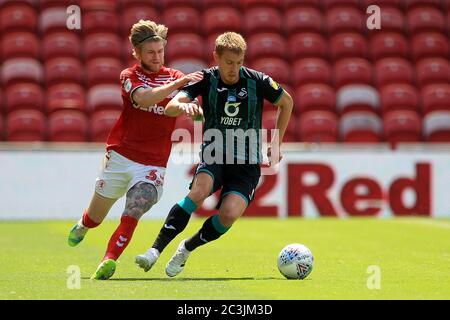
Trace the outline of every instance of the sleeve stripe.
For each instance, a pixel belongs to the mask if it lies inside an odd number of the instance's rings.
[[[133,104],[134,104],[138,105],[139,104],[135,102],[133,98],[133,94],[136,90],[140,88],[144,88],[144,86],[143,85],[139,85],[130,92],[130,99],[132,103]]]

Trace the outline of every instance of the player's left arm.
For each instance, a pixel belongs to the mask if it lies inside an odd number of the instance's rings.
[[[293,100],[291,96],[288,92],[283,89],[281,96],[275,104],[278,108],[277,118],[276,122],[275,133],[272,137],[272,141],[268,147],[268,156],[270,160],[271,164],[278,163],[282,158],[281,150],[281,146],[283,142],[284,136],[288,126],[291,116],[293,108]]]

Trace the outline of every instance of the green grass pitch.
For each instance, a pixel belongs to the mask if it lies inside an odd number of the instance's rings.
[[[115,275],[108,281],[93,281],[89,280],[104,253],[109,237],[117,225],[118,221],[107,221],[96,229],[89,231],[86,238],[78,247],[72,248],[67,245],[67,235],[74,221],[26,222],[0,222],[0,289],[0,299],[188,299],[192,300],[231,299],[273,300],[282,299],[294,300],[309,299],[450,299],[450,220],[411,218],[379,219],[301,219],[241,218],[221,240],[202,246],[192,254],[183,272],[175,278],[168,278],[164,271],[165,265],[181,239],[191,236],[201,225],[204,219],[193,219],[184,232],[175,239],[163,253],[158,262],[150,272],[146,273],[134,266],[134,256],[147,250],[160,228],[162,221],[141,221],[130,244],[120,259]],[[306,280],[286,280],[279,273],[276,264],[278,252],[288,243],[303,243],[312,250],[315,260],[314,269]],[[73,274],[68,266],[77,266],[81,272],[80,288],[71,288]],[[379,287],[367,287],[375,277],[368,266],[377,266],[380,272]]]

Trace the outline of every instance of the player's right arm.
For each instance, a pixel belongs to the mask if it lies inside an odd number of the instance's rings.
[[[165,114],[168,116],[175,117],[184,114],[186,114],[192,117],[203,116],[203,110],[194,99],[202,93],[205,86],[206,80],[204,72],[202,80],[184,87],[165,107]]]
[[[203,113],[201,107],[197,103],[193,103],[190,97],[183,92],[179,92],[165,107],[165,115],[172,117],[176,117],[183,114],[186,114],[192,117],[199,115]]]
[[[141,106],[150,106],[156,104],[160,102],[166,98],[174,91],[186,85],[190,82],[197,82],[201,80],[204,75],[200,72],[196,72],[184,76],[169,83],[159,87],[155,88],[147,88],[141,87],[135,90],[132,97],[137,104]]]

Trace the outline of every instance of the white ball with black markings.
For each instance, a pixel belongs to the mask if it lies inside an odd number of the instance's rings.
[[[304,279],[312,272],[313,266],[314,258],[311,251],[304,245],[295,243],[296,244],[290,244],[284,247],[279,254],[278,259],[278,268],[281,274],[288,279]]]

